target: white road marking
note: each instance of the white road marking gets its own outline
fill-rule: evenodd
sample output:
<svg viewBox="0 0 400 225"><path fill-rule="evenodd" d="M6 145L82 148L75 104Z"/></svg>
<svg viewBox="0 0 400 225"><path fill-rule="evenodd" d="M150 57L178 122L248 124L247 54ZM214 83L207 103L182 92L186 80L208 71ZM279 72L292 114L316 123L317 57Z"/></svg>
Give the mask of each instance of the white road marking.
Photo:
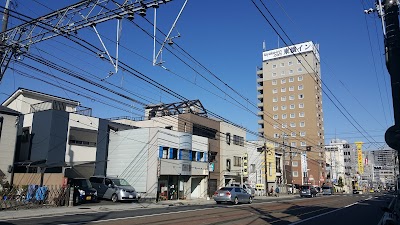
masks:
<svg viewBox="0 0 400 225"><path fill-rule="evenodd" d="M324 216L328 214L336 212L358 204L361 202L365 201L372 199L372 197L370 197L368 198L360 201L360 202L356 202L349 205L343 206L345 207L340 208L327 212L311 217L307 218L308 219L300 220L298 221L290 224L290 225L294 225L302 223L319 217Z"/></svg>

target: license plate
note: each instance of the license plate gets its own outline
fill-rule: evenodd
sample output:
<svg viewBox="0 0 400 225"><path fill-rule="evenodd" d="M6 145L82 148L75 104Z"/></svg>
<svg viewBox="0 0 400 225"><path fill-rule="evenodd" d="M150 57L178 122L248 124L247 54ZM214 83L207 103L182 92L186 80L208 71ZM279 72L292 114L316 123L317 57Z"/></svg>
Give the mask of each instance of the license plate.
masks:
<svg viewBox="0 0 400 225"><path fill-rule="evenodd" d="M218 194L221 196L224 196L224 194L222 193Z"/></svg>
<svg viewBox="0 0 400 225"><path fill-rule="evenodd" d="M302 193L306 193L306 191L302 191Z"/></svg>
<svg viewBox="0 0 400 225"><path fill-rule="evenodd" d="M129 198L133 198L133 195L129 195Z"/></svg>
<svg viewBox="0 0 400 225"><path fill-rule="evenodd" d="M86 199L87 200L91 200L91 196L87 196Z"/></svg>

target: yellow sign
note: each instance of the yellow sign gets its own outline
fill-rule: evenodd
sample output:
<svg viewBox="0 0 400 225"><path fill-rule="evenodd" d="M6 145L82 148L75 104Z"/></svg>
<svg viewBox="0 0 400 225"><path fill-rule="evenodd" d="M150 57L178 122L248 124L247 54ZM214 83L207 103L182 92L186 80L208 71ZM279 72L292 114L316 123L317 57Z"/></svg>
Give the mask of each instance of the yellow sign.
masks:
<svg viewBox="0 0 400 225"><path fill-rule="evenodd" d="M363 165L362 152L362 148L363 142L355 142L355 143L357 150L357 154L358 170L360 175L363 174L364 170Z"/></svg>

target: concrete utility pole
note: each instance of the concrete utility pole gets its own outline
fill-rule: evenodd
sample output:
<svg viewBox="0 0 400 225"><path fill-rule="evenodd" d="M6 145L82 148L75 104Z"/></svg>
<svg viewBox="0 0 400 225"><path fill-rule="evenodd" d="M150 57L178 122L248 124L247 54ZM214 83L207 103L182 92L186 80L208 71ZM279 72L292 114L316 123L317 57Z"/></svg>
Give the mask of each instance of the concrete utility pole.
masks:
<svg viewBox="0 0 400 225"><path fill-rule="evenodd" d="M263 151L264 149L264 161L265 177L265 193L267 197L268 195L268 182L267 177L268 179L267 166L267 149L266 142L264 142Z"/></svg>
<svg viewBox="0 0 400 225"><path fill-rule="evenodd" d="M388 145L392 148L398 151L400 150L400 63L399 65L400 57L400 32L398 15L399 13L398 3L396 0L384 1L383 10L384 11L381 15L385 24L384 27L384 38L386 61L386 65L391 78L392 96L393 101L394 117L395 124L388 129L385 134L385 140ZM378 0L380 6L382 1ZM380 13L382 10L380 7Z"/></svg>
<svg viewBox="0 0 400 225"><path fill-rule="evenodd" d="M293 185L293 169L292 164L293 156L291 146L289 146L290 162L289 160L291 170L290 168L290 170L291 176L290 174L291 180L290 182L291 186L291 193L294 194L294 191L295 189Z"/></svg>
<svg viewBox="0 0 400 225"><path fill-rule="evenodd" d="M283 172L282 170L283 183L287 194L287 186L286 171L286 167L285 152L285 148L284 145L282 149L283 153L282 155L283 161L282 159L283 163Z"/></svg>
<svg viewBox="0 0 400 225"><path fill-rule="evenodd" d="M7 29L8 24L9 12L9 5L11 0L7 0L6 3L4 10L4 12L2 22L2 32L6 31ZM3 37L2 39L2 43L4 41Z"/></svg>

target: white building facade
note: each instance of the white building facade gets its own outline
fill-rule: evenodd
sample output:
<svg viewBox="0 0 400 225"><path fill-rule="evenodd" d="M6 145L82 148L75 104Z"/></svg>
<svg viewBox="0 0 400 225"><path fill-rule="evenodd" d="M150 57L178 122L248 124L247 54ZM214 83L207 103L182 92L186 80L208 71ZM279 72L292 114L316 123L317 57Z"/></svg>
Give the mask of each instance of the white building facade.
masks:
<svg viewBox="0 0 400 225"><path fill-rule="evenodd" d="M140 128L135 129L120 131L110 134L109 151L107 167L107 175L121 177L125 179L135 188L137 192L141 192L143 197L150 198L156 198L161 200L174 199L188 199L203 198L207 196L208 177L209 173L208 168L208 139L187 133L174 131L161 128Z"/></svg>

